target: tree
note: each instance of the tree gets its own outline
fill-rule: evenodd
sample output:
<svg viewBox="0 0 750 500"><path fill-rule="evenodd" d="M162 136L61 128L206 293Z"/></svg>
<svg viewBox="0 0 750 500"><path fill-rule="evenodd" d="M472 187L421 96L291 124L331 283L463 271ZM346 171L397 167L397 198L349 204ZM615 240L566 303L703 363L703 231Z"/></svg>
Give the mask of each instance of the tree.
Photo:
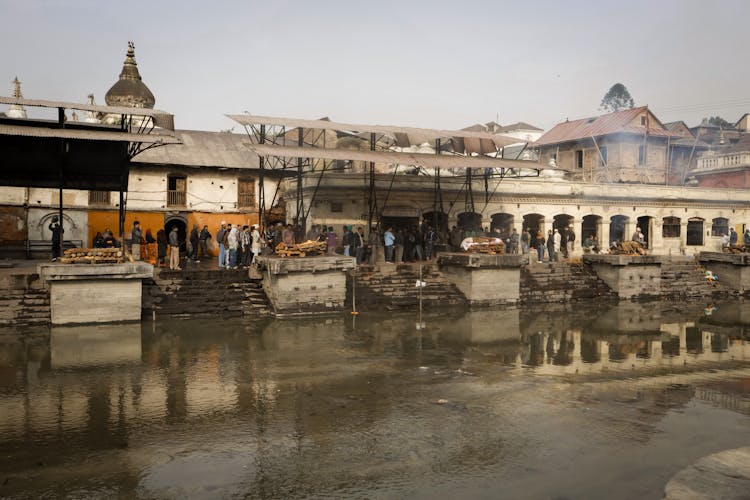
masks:
<svg viewBox="0 0 750 500"><path fill-rule="evenodd" d="M610 112L614 112L623 109L632 109L634 106L634 101L627 89L622 83L615 83L604 96L600 105L600 110Z"/></svg>
<svg viewBox="0 0 750 500"><path fill-rule="evenodd" d="M711 116L713 117L704 118L703 121L708 124L718 126L724 128L731 127L734 125L719 116Z"/></svg>

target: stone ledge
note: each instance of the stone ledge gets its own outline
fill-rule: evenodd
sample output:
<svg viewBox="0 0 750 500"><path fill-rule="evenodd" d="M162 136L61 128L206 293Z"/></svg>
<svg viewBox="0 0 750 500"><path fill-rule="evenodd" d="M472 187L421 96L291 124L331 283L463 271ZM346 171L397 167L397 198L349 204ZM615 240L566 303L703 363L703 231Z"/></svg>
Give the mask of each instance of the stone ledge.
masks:
<svg viewBox="0 0 750 500"><path fill-rule="evenodd" d="M136 279L153 278L154 274L154 269L152 265L144 262L112 264L42 264L37 267L37 271L44 282L56 281L102 280L117 279Z"/></svg>
<svg viewBox="0 0 750 500"><path fill-rule="evenodd" d="M488 254L451 252L449 253L439 253L437 261L440 266L452 266L472 268L482 268L486 269L499 268L519 268L523 265L524 261L528 261L528 257L520 254Z"/></svg>
<svg viewBox="0 0 750 500"><path fill-rule="evenodd" d="M582 257L583 262L587 264L606 264L614 266L641 265L660 265L669 259L663 256L649 255L643 255L635 256L631 255L587 254Z"/></svg>
<svg viewBox="0 0 750 500"><path fill-rule="evenodd" d="M746 266L750 265L750 254L737 254L718 252L700 252L697 259L701 262L721 262L741 266Z"/></svg>
<svg viewBox="0 0 750 500"><path fill-rule="evenodd" d="M258 261L262 272L269 272L273 275L280 275L299 272L306 273L311 273L331 271L347 271L356 268L356 260L354 257L338 256L291 257L259 256Z"/></svg>

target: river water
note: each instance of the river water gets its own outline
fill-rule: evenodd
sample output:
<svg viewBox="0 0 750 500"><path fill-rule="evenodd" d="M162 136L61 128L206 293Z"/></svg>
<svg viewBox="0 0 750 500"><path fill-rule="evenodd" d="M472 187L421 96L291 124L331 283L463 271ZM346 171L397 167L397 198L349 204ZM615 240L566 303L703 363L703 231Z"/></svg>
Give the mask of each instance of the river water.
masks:
<svg viewBox="0 0 750 500"><path fill-rule="evenodd" d="M652 302L429 314L420 319L416 313L369 313L297 320L190 320L108 326L58 328L0 335L0 496L15 498L536 498L660 498L666 481L676 472L706 454L750 444L750 303L682 304Z"/></svg>

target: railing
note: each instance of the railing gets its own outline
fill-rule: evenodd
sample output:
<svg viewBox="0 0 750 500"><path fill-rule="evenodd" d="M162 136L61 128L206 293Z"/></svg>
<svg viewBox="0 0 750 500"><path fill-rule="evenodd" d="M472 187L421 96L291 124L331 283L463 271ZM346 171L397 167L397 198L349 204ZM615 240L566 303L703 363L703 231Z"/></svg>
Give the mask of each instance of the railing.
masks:
<svg viewBox="0 0 750 500"><path fill-rule="evenodd" d="M238 198L238 208L252 208L256 206L255 197L254 193L239 193Z"/></svg>
<svg viewBox="0 0 750 500"><path fill-rule="evenodd" d="M737 167L750 165L750 152L737 152L739 153L734 153L719 155L714 154L712 155L702 157L698 159L696 170L708 170Z"/></svg>
<svg viewBox="0 0 750 500"><path fill-rule="evenodd" d="M110 205L110 191L89 191L89 204L96 205Z"/></svg>
<svg viewBox="0 0 750 500"><path fill-rule="evenodd" d="M167 190L167 206L174 207L186 207L186 192L178 190Z"/></svg>

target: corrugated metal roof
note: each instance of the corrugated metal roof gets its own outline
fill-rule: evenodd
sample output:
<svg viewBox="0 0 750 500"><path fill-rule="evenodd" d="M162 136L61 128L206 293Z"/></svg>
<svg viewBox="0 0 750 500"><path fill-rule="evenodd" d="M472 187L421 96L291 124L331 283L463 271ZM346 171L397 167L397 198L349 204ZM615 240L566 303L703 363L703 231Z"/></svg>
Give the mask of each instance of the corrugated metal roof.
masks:
<svg viewBox="0 0 750 500"><path fill-rule="evenodd" d="M185 130L176 130L175 135L182 143L178 145L170 145L145 151L136 156L133 162L138 163L173 165L180 165L194 167L239 168L258 168L259 164L257 155L247 148L244 143L250 141L246 134L234 134L226 132L216 132Z"/></svg>
<svg viewBox="0 0 750 500"><path fill-rule="evenodd" d="M0 96L0 104L15 105L34 107L59 108L99 112L106 114L125 115L152 117L156 126L169 130L174 130L174 116L164 111L146 108L105 106L57 101L28 99Z"/></svg>
<svg viewBox="0 0 750 500"><path fill-rule="evenodd" d="M498 147L518 143L519 139L496 134L482 132L416 128L410 127L375 125L347 124L321 120L311 120L251 115L225 115L243 125L261 125L295 127L356 132L366 132L384 134L393 137L398 133L414 135L416 137L433 139L438 138L472 138L489 140Z"/></svg>
<svg viewBox="0 0 750 500"><path fill-rule="evenodd" d="M680 136L665 129L658 120L649 112L647 107L643 106L589 118L563 122L555 126L532 145L536 147L545 145L556 144L617 133L630 133L640 135L648 134L654 136L672 137L679 138ZM633 123L644 111L650 115L648 129L641 124L633 125Z"/></svg>
<svg viewBox="0 0 750 500"><path fill-rule="evenodd" d="M169 135L151 134L137 134L125 132L98 130L87 130L67 128L55 128L13 125L0 124L0 135L33 137L48 138L58 138L88 140L111 141L143 143L148 144L179 144L180 141Z"/></svg>
<svg viewBox="0 0 750 500"><path fill-rule="evenodd" d="M415 165L430 168L500 168L527 169L547 169L550 167L531 161L505 159L482 156L464 156L458 155L413 153L386 151L352 150L321 148L307 148L279 146L264 144L248 143L244 145L259 155L293 158L306 158L361 161L388 164Z"/></svg>

